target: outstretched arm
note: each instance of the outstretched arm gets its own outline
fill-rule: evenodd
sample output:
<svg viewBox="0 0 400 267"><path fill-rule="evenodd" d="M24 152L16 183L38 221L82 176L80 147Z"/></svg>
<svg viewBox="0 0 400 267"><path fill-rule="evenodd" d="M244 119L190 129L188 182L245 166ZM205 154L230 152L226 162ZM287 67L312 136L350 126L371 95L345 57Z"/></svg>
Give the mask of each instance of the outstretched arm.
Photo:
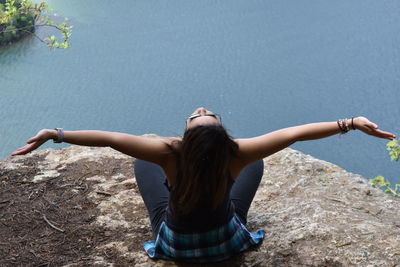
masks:
<svg viewBox="0 0 400 267"><path fill-rule="evenodd" d="M302 141L319 139L331 136L342 132L337 122L321 122L319 123L313 123L282 129L257 137L245 139L237 139L239 146L240 160L239 158L240 163L245 165L258 159L260 159L270 155L283 149L298 141ZM394 134L380 130L376 124L363 117L358 117L353 120L354 128L372 136L391 140L396 137ZM347 125L351 125L351 120L349 120Z"/></svg>
<svg viewBox="0 0 400 267"><path fill-rule="evenodd" d="M115 132L88 130L84 131L65 131L64 134L63 142L79 145L88 146L111 147L121 152L131 156L153 162L162 165L166 159L166 157L170 152L167 139L138 136ZM51 139L57 139L57 131L55 130L44 129L38 132L37 135L31 138L27 141L27 145L18 149L12 153L13 156L26 154L36 149L46 142Z"/></svg>

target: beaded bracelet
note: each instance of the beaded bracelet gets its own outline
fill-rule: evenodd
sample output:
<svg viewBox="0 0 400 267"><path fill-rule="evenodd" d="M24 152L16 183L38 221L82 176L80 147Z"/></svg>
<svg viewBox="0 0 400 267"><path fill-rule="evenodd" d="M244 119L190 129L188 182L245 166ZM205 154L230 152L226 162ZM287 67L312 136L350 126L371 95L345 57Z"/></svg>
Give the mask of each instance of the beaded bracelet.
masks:
<svg viewBox="0 0 400 267"><path fill-rule="evenodd" d="M344 133L343 125L343 121L341 120L337 120L337 123L339 128L342 133Z"/></svg>
<svg viewBox="0 0 400 267"><path fill-rule="evenodd" d="M348 119L347 118L343 120L344 122L344 130L346 134L350 129L349 125L348 124Z"/></svg>
<svg viewBox="0 0 400 267"><path fill-rule="evenodd" d="M339 119L337 122L339 128L342 134L343 134L347 133L350 129L350 128L348 124L348 119Z"/></svg>

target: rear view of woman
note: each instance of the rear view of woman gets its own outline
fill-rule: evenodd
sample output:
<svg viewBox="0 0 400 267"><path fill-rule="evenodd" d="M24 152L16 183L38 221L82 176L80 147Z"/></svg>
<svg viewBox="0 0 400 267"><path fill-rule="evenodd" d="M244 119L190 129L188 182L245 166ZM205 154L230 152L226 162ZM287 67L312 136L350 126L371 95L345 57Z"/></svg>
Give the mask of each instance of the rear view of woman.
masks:
<svg viewBox="0 0 400 267"><path fill-rule="evenodd" d="M29 139L27 145L15 151L12 155L20 155L28 153L52 138L56 142L65 142L78 145L93 146L108 146L138 159L135 164L135 176L142 196L149 213L154 240L144 244L144 248L150 257L193 262L212 262L221 261L260 243L264 236L264 231L249 232L246 227L248 210L259 185L263 172L263 158L283 149L298 141L314 140L353 130L359 130L369 135L390 140L396 137L392 134L379 129L376 124L363 117L327 122L314 123L282 129L256 137L244 139L232 139L225 130L218 115L203 108L197 108L186 121L186 129L182 138L151 138L114 132L96 131L64 131L59 128L52 130L46 129L39 131L37 135Z"/></svg>

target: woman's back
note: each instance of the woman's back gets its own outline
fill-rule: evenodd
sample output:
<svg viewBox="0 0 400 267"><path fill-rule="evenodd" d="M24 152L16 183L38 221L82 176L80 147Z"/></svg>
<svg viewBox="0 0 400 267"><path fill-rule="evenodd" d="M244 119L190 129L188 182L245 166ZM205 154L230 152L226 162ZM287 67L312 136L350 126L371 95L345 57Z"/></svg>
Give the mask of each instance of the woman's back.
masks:
<svg viewBox="0 0 400 267"><path fill-rule="evenodd" d="M166 223L168 227L180 233L203 232L227 223L234 215L234 205L230 199L230 193L234 181L229 174L226 178L228 181L228 186L223 200L216 209L212 209L212 196L206 193L202 194L198 202L192 211L187 214L179 215L174 215L170 208L167 209L166 218Z"/></svg>

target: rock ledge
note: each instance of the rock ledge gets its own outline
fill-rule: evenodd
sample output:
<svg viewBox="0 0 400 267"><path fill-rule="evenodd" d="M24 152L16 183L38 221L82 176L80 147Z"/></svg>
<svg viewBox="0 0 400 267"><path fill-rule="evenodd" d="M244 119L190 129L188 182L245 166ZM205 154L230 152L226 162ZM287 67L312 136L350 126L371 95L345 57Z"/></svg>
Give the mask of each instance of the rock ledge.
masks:
<svg viewBox="0 0 400 267"><path fill-rule="evenodd" d="M5 237L0 243L0 265L21 265L25 263L73 266L89 265L100 266L173 266L181 264L159 260L155 261L148 259L142 248L142 243L151 239L149 221L131 170L134 159L107 148L93 148L73 146L63 149L38 151L25 156L3 159L0 163L0 219L0 234ZM378 189L374 188L361 176L347 172L336 165L320 160L291 149L286 149L265 159L265 170L262 182L248 215L248 225L251 231L261 228L266 231L266 236L261 246L217 265L226 266L400 266L400 200L388 196ZM59 232L41 220L43 214L64 231ZM40 239L54 245L46 249L39 246ZM15 222L28 225L23 228L16 228ZM17 238L25 237L26 242L22 243Z"/></svg>

